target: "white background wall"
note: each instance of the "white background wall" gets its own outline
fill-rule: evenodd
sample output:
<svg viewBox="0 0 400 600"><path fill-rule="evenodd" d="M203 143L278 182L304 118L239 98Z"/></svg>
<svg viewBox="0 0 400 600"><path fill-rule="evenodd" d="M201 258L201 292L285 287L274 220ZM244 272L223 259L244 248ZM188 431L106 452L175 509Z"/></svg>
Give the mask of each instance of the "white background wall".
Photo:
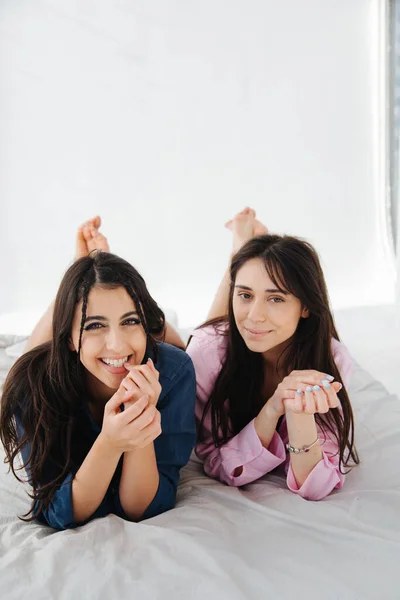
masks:
<svg viewBox="0 0 400 600"><path fill-rule="evenodd" d="M76 0L2 0L0 7L0 312L43 308L50 300L65 269L72 257L75 227L89 216L100 214L113 251L131 261L144 275L155 298L165 307L175 307L183 326L202 321L227 261L230 239L223 222L246 204L254 207L273 231L302 235L314 243L322 257L334 306L339 307L393 302L395 281L392 258L385 250L382 210L384 199L376 150L379 118L376 101L375 0L170 0L134 1Z"/></svg>

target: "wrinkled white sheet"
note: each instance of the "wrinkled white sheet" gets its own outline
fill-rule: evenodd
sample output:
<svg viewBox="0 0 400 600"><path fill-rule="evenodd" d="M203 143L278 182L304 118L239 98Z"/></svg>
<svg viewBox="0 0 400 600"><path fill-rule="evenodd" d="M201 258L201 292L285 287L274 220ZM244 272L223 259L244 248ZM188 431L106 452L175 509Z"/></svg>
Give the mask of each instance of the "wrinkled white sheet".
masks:
<svg viewBox="0 0 400 600"><path fill-rule="evenodd" d="M38 524L25 524L16 518L30 506L25 489L0 465L0 597L9 600L28 598L36 600L81 598L103 600L137 598L141 600L168 599L245 600L277 598L281 600L305 599L310 600L392 600L400 598L400 400L386 392L382 385L358 367L349 390L356 413L358 449L363 463L348 476L343 490L317 503L306 501L288 491L280 474L272 474L243 489L229 488L205 476L199 463L194 458L183 471L177 506L174 510L139 524L126 522L114 516L95 521L74 531L56 532Z"/></svg>

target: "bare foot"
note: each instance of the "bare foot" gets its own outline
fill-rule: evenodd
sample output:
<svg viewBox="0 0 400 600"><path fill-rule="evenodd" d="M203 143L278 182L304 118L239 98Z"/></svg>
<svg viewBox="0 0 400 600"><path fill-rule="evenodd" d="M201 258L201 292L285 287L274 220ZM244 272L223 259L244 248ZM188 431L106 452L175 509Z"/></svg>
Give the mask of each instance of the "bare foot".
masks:
<svg viewBox="0 0 400 600"><path fill-rule="evenodd" d="M231 230L233 234L233 252L237 251L248 241L255 236L260 235L267 234L268 230L261 222L256 219L256 214L254 210L248 207L246 207L225 224L225 227Z"/></svg>
<svg viewBox="0 0 400 600"><path fill-rule="evenodd" d="M75 258L78 259L87 256L92 250L102 250L108 252L110 251L107 239L103 234L98 231L101 225L101 219L99 215L82 224L77 231L76 240L76 249Z"/></svg>

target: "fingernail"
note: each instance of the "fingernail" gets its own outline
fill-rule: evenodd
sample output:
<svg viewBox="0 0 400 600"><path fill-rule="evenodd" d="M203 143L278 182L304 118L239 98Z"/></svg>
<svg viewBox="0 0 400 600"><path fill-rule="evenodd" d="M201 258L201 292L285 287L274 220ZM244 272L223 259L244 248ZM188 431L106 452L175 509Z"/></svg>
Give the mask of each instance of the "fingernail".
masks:
<svg viewBox="0 0 400 600"><path fill-rule="evenodd" d="M312 392L313 389L312 386L307 386L306 389L307 392Z"/></svg>
<svg viewBox="0 0 400 600"><path fill-rule="evenodd" d="M334 379L334 377L330 375L326 375L325 377L328 381L332 382Z"/></svg>
<svg viewBox="0 0 400 600"><path fill-rule="evenodd" d="M302 394L302 389L300 388L298 388L296 393L300 395Z"/></svg>
<svg viewBox="0 0 400 600"><path fill-rule="evenodd" d="M327 389L331 387L331 386L328 380L324 379L326 380L322 380L321 382L323 386L323 387Z"/></svg>
<svg viewBox="0 0 400 600"><path fill-rule="evenodd" d="M316 385L311 388L315 391L317 391L321 389L320 386Z"/></svg>
<svg viewBox="0 0 400 600"><path fill-rule="evenodd" d="M342 387L343 387L341 383L339 383L339 387L340 386L338 391L342 389Z"/></svg>

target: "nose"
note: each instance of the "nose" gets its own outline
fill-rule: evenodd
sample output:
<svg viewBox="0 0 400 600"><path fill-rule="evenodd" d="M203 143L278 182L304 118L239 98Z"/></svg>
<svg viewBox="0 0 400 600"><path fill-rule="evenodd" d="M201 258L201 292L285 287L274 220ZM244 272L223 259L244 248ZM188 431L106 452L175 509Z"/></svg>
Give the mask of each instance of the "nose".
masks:
<svg viewBox="0 0 400 600"><path fill-rule="evenodd" d="M248 319L254 323L259 322L263 322L266 320L265 309L265 305L263 300L257 301L259 300L255 300L251 305L248 315Z"/></svg>
<svg viewBox="0 0 400 600"><path fill-rule="evenodd" d="M108 351L112 351L116 355L120 354L124 347L124 338L122 333L119 328L114 328L116 329L110 327L105 338L105 345Z"/></svg>

